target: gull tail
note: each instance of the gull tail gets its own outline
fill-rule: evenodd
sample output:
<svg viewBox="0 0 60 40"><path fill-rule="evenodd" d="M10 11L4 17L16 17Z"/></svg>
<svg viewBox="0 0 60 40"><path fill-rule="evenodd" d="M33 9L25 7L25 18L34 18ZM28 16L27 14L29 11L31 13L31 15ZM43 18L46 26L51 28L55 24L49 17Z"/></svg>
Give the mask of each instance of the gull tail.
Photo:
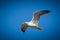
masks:
<svg viewBox="0 0 60 40"><path fill-rule="evenodd" d="M40 27L35 27L37 28L35 29L42 30L42 28Z"/></svg>

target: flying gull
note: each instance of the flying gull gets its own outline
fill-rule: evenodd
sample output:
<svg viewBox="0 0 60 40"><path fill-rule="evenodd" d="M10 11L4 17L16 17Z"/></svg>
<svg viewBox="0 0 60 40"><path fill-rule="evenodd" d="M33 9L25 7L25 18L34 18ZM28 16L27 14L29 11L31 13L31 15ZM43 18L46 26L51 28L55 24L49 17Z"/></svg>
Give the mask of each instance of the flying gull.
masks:
<svg viewBox="0 0 60 40"><path fill-rule="evenodd" d="M25 22L23 23L21 28L22 32L25 32L28 27L35 28L39 30L42 30L42 28L38 26L39 19L41 15L46 14L50 12L49 10L41 10L43 11L38 11L34 13L32 20L29 22Z"/></svg>

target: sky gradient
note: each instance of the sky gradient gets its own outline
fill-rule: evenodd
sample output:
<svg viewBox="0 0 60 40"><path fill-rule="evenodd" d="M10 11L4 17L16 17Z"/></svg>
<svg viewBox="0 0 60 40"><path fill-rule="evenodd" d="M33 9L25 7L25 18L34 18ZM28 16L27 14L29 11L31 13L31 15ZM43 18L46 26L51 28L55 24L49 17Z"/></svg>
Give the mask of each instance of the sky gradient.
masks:
<svg viewBox="0 0 60 40"><path fill-rule="evenodd" d="M58 0L19 0L21 1L17 0L12 0L14 1L10 0L12 1L3 0L5 1L0 1L1 5L0 9L1 7L1 14L0 12L1 17L0 15L1 19L1 22L0 31L1 29L0 34L0 39L3 40L59 40L60 38L60 24L59 26L60 20L60 11L59 13L60 9L60 1ZM40 10L49 10L52 11L48 14L42 15L40 18L39 22L39 26L43 28L44 29L40 31L36 29L32 28L28 28L24 34L21 30L21 27L22 23L27 22L25 21L30 21L32 19L33 13L34 12Z"/></svg>

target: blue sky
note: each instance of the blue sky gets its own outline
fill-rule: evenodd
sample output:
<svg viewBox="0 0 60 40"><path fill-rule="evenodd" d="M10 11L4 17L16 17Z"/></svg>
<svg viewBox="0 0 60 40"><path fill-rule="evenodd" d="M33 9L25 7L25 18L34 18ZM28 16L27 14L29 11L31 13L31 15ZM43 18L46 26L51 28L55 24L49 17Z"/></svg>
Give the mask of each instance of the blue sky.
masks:
<svg viewBox="0 0 60 40"><path fill-rule="evenodd" d="M60 31L59 32L60 28L59 24L60 16L59 18L60 14L59 9L60 11L59 7L60 9L60 5L58 4L60 4L59 0L22 0L18 1L20 0L16 0L14 1L0 1L1 5L1 14L0 12L1 18L1 22L0 31L1 29L0 36L1 34L0 39L2 40L6 40L4 39L9 40L7 39L12 40L59 40L60 34L59 35ZM49 10L52 11L48 14L42 15L40 18L39 22L39 26L43 28L43 30L41 31L38 30L33 28L28 28L24 34L21 30L21 27L22 23L27 22L25 21L30 21L32 19L33 13L34 12L40 10Z"/></svg>

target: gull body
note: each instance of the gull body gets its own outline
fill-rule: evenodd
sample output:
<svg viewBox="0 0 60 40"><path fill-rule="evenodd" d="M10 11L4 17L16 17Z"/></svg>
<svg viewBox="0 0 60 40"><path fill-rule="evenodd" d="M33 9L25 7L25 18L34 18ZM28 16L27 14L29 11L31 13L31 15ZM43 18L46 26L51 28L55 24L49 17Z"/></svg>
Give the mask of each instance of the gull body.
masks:
<svg viewBox="0 0 60 40"><path fill-rule="evenodd" d="M32 26L33 27L38 25L36 24L31 21L32 22L25 22L27 25L31 27Z"/></svg>
<svg viewBox="0 0 60 40"><path fill-rule="evenodd" d="M43 11L38 11L34 13L32 20L29 22L25 22L23 23L21 28L22 32L25 32L28 27L35 28L39 30L42 30L42 28L38 26L38 23L41 15L51 12L48 10L41 10Z"/></svg>

